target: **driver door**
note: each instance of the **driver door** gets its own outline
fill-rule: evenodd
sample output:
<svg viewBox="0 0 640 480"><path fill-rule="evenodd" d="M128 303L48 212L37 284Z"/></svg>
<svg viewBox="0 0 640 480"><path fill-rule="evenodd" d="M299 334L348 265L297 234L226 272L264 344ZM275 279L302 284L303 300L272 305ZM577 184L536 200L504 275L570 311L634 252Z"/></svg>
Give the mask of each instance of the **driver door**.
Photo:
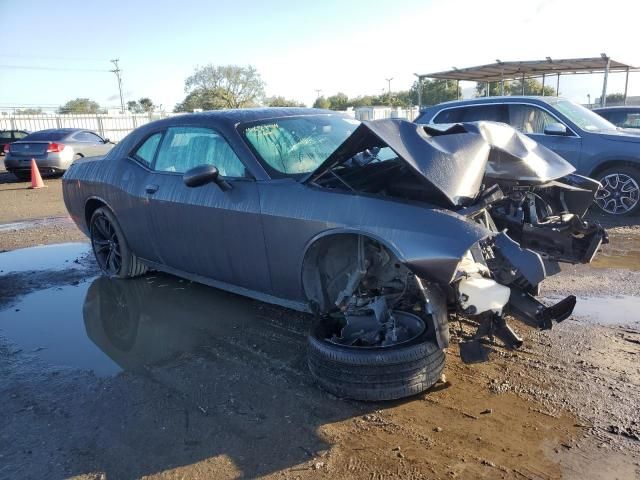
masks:
<svg viewBox="0 0 640 480"><path fill-rule="evenodd" d="M185 126L168 128L163 138L154 163L153 173L149 175L145 189L149 202L151 227L154 245L162 263L172 268L250 289L268 293L271 289L260 214L260 201L256 183L246 172L244 165L221 134L210 128ZM212 183L197 187L187 187L183 180L183 173L201 164L210 164L217 167L221 175L232 187L229 191L222 191L216 184Z"/></svg>

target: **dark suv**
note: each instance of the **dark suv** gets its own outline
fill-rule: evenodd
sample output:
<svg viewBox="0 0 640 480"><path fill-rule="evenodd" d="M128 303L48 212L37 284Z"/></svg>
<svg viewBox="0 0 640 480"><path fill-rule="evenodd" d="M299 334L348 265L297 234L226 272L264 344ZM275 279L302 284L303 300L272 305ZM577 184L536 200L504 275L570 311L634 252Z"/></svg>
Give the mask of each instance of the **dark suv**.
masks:
<svg viewBox="0 0 640 480"><path fill-rule="evenodd" d="M0 130L0 155L5 155L5 146L14 142L22 139L28 135L29 133L25 131L21 130Z"/></svg>
<svg viewBox="0 0 640 480"><path fill-rule="evenodd" d="M425 109L417 119L415 123L450 123L486 120L506 123L562 156L575 166L577 173L597 179L603 185L596 195L596 205L607 214L620 215L636 214L640 209L640 132L620 129L595 113L567 99L555 97L541 97L511 96L506 97L486 97L460 101L447 102Z"/></svg>

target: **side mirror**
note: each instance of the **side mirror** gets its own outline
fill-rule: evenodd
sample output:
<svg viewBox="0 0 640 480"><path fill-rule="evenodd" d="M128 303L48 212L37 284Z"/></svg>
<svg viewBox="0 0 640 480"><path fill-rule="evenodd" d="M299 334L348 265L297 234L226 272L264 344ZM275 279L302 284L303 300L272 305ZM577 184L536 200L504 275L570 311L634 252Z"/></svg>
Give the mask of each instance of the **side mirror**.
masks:
<svg viewBox="0 0 640 480"><path fill-rule="evenodd" d="M550 123L545 127L544 132L545 135L554 135L559 136L566 135L567 131L566 126L560 123Z"/></svg>
<svg viewBox="0 0 640 480"><path fill-rule="evenodd" d="M219 171L215 166L206 164L192 168L183 174L183 181L187 187L199 187L208 183L214 183L223 191L231 190L231 185L219 176Z"/></svg>
<svg viewBox="0 0 640 480"><path fill-rule="evenodd" d="M114 143L112 142L111 141L111 140L107 138L105 138L103 143L105 144Z"/></svg>

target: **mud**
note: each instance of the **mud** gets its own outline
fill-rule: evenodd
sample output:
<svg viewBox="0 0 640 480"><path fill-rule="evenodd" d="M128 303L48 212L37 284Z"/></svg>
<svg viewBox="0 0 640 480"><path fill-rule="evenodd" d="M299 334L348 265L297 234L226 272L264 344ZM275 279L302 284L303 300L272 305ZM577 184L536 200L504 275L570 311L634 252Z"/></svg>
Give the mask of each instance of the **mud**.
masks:
<svg viewBox="0 0 640 480"><path fill-rule="evenodd" d="M578 282L588 305L583 313L545 333L514 325L526 339L525 347L516 353L489 343L489 362L465 364L458 357L459 341L471 332L468 325L452 324L454 342L448 352L445 380L423 395L393 403L366 404L338 399L318 389L307 372L305 353L310 317L155 272L137 280L121 281L99 277L85 243L21 250L0 254L0 402L0 478L140 478L452 478L637 478L639 473L638 404L640 397L640 334L637 327L605 309L594 321L588 317L603 300L593 300L592 282ZM561 296L574 288L575 270L565 270L549 290ZM619 292L617 281L638 272L604 269L596 276ZM621 312L640 306L631 296L603 302L620 302Z"/></svg>

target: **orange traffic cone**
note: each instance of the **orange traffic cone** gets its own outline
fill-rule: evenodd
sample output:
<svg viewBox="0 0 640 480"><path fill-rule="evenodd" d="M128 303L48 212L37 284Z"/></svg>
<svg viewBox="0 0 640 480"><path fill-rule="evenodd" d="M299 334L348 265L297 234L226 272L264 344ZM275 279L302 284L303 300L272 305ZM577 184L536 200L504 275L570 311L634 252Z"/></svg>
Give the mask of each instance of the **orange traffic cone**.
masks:
<svg viewBox="0 0 640 480"><path fill-rule="evenodd" d="M31 184L30 189L36 189L46 187L43 181L34 158L32 158L31 163Z"/></svg>

